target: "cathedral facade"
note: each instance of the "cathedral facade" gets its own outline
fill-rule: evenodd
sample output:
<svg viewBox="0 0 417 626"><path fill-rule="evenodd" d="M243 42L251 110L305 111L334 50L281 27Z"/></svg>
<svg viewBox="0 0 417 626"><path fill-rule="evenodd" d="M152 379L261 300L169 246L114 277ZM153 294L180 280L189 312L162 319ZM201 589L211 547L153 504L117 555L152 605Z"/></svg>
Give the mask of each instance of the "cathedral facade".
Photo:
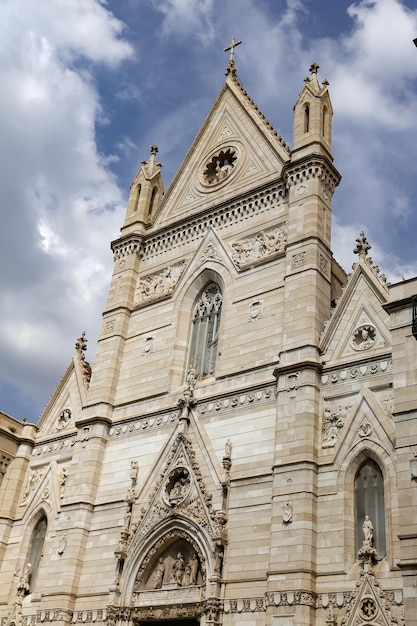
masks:
<svg viewBox="0 0 417 626"><path fill-rule="evenodd" d="M250 98L236 75L232 46L225 82L197 136L165 194L155 145L134 179L119 238L112 242L114 269L93 368L86 359L86 337L78 338L74 358L36 426L0 414L0 616L2 626L85 624L89 626L219 626L417 625L417 304L417 278L390 286L369 257L370 246L363 232L354 243L357 260L348 276L331 252L332 195L341 179L332 158L332 108L327 81L320 82L314 62L294 107L294 136L291 150Z"/></svg>

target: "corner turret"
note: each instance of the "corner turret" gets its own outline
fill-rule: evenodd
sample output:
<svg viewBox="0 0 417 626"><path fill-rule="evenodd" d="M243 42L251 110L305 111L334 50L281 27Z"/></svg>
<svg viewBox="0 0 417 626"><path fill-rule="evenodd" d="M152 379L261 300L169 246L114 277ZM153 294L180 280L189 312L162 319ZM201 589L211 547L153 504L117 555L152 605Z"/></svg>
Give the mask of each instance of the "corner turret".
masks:
<svg viewBox="0 0 417 626"><path fill-rule="evenodd" d="M152 144L150 160L141 162L141 167L138 172L131 185L125 220L121 231L123 235L132 233L147 227L152 225L154 215L164 192L161 170L162 164L156 161L156 156L158 152L158 146Z"/></svg>
<svg viewBox="0 0 417 626"><path fill-rule="evenodd" d="M320 85L317 77L319 65L314 61L309 68L311 76L304 78L305 84L294 106L293 154L297 158L301 158L310 154L320 154L333 160L331 153L332 119L333 111L328 89L328 81L324 79Z"/></svg>

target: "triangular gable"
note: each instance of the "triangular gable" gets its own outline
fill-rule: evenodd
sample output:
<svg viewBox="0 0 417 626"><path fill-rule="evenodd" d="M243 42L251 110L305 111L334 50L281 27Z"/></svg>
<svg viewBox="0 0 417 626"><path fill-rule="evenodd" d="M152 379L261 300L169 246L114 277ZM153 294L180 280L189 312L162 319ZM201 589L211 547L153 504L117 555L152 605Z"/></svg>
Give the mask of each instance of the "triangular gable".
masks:
<svg viewBox="0 0 417 626"><path fill-rule="evenodd" d="M63 496L68 475L68 467L64 464L59 464L53 460L50 464L33 467L29 471L24 488L22 497L19 503L18 512L22 518L28 519L38 508L41 503L55 514L61 510L61 499Z"/></svg>
<svg viewBox="0 0 417 626"><path fill-rule="evenodd" d="M387 289L380 283L366 263L359 262L356 267L341 295L332 316L323 334L320 346L326 365L365 358L369 359L372 356L384 354L391 349L390 343L389 316L381 306L389 299Z"/></svg>
<svg viewBox="0 0 417 626"><path fill-rule="evenodd" d="M181 432L175 432L161 452L144 485L140 498L141 502L147 502L146 508L142 510L142 516L136 524L135 534L130 545L129 553L134 553L137 547L150 532L165 520L171 520L178 516L189 519L205 531L209 537L214 538L221 534L220 523L224 523L223 517L218 523L213 505L213 495L217 492L221 493L220 482L216 485L210 480L211 484L209 488L205 483L201 466L201 462L210 464L211 455L201 452L197 454L195 448L199 446ZM218 473L217 469L208 473L215 478ZM203 441L199 432L198 438Z"/></svg>
<svg viewBox="0 0 417 626"><path fill-rule="evenodd" d="M82 364L79 363L78 354L72 360L65 373L39 419L38 428L37 440L47 436L64 434L76 430L75 425L75 421L80 413L85 402L86 392L86 386L83 379Z"/></svg>
<svg viewBox="0 0 417 626"><path fill-rule="evenodd" d="M361 442L366 442L370 440L377 443L386 450L391 451L395 445L394 423L392 417L384 405L380 402L378 397L369 389L363 388L357 396L352 395L342 398L324 400L322 434L322 448L334 448L337 456L344 458L352 448Z"/></svg>
<svg viewBox="0 0 417 626"><path fill-rule="evenodd" d="M224 84L216 101L165 195L155 216L154 227L164 226L180 218L187 217L242 193L276 179L280 176L283 166L289 159L288 149L254 103L248 96L236 78L228 78Z"/></svg>
<svg viewBox="0 0 417 626"><path fill-rule="evenodd" d="M393 603L392 598L392 592L385 592L375 580L372 574L364 573L358 586L351 594L351 600L348 604L344 622L346 626L352 626L362 624L371 624L381 626L391 626L393 614L390 609ZM389 596L391 601L388 601Z"/></svg>

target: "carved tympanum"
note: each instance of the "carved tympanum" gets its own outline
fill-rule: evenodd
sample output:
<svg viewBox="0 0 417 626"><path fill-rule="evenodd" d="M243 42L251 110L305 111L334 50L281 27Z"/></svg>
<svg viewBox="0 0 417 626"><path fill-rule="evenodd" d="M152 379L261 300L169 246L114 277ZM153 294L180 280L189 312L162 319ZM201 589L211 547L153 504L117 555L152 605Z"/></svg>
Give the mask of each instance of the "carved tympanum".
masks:
<svg viewBox="0 0 417 626"><path fill-rule="evenodd" d="M198 555L196 549L186 541L182 540L178 540L168 546L153 559L148 567L137 576L135 583L135 593L142 590L163 589L171 589L179 587L189 587L201 585L203 582L201 562L201 554Z"/></svg>

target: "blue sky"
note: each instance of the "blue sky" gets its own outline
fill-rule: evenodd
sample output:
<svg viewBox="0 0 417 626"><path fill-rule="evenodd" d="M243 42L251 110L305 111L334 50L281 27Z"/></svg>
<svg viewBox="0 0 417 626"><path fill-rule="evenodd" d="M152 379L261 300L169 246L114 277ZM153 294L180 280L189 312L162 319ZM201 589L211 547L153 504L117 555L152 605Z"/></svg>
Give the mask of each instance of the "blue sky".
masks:
<svg viewBox="0 0 417 626"><path fill-rule="evenodd" d="M333 131L334 164L344 177L334 196L333 249L336 258L348 272L355 257L352 252L358 232L363 229L372 245L371 256L392 283L417 274L417 208L417 50L411 41L417 36L417 9L415 0L362 0L354 3L341 0L60 0L3 0L0 6L0 76L3 94L0 104L1 265L0 276L0 409L17 418L37 419L71 360L76 339L85 329L90 342L86 358L92 362L112 268L109 242L118 236L130 184L142 160L148 158L150 145L158 143L166 189L222 86L227 58L224 49L234 35L244 43L236 49L237 75L260 108L290 146L292 142L292 108L312 60L319 62L321 80L328 78L334 110Z"/></svg>

